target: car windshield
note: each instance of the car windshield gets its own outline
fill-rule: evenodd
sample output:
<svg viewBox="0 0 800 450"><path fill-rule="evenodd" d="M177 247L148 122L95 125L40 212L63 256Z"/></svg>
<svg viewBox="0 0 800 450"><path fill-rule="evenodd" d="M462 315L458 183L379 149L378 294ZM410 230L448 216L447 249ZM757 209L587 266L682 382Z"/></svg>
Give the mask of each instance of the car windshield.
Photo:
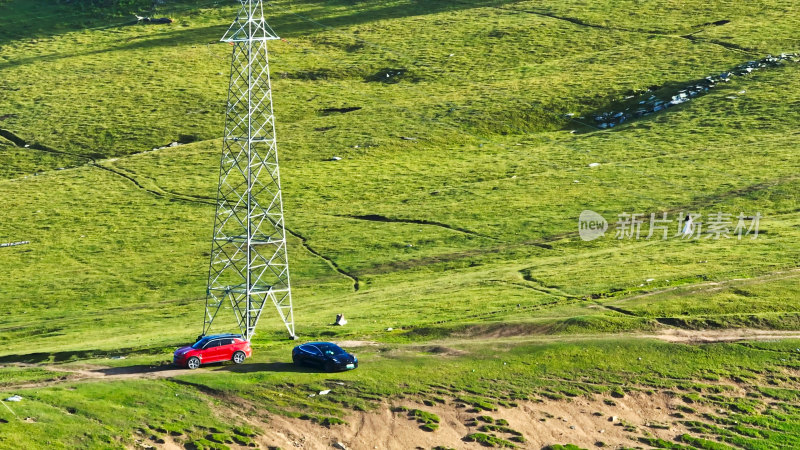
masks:
<svg viewBox="0 0 800 450"><path fill-rule="evenodd" d="M330 355L342 355L347 353L344 350L337 346L333 344L317 344L316 346L323 354Z"/></svg>
<svg viewBox="0 0 800 450"><path fill-rule="evenodd" d="M208 342L208 339L201 339L191 346L194 349L202 349L206 342Z"/></svg>

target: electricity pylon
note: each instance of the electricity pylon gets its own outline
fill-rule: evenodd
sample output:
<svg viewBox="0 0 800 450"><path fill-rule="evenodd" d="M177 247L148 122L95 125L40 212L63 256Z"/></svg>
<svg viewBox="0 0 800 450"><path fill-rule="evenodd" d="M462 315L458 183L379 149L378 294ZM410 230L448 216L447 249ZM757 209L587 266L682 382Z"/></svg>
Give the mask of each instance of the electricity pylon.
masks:
<svg viewBox="0 0 800 450"><path fill-rule="evenodd" d="M276 307L292 338L295 334L280 180L267 49L267 41L279 38L264 20L262 0L241 0L242 7L236 19L221 40L233 46L225 126L206 300L203 334L207 333L223 304L230 302L242 335L249 341L253 336L263 310L270 302Z"/></svg>

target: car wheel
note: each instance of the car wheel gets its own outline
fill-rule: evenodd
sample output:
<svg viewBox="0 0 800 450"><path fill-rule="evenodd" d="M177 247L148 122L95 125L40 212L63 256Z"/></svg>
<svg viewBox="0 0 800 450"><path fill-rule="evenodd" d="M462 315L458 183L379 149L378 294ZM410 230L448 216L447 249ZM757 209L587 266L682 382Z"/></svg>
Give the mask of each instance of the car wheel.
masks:
<svg viewBox="0 0 800 450"><path fill-rule="evenodd" d="M335 371L335 367L333 363L329 362L327 362L324 364L324 368L325 372L333 372Z"/></svg>
<svg viewBox="0 0 800 450"><path fill-rule="evenodd" d="M196 369L200 367L200 362L199 358L195 357L190 357L187 362L187 367L192 370Z"/></svg>
<svg viewBox="0 0 800 450"><path fill-rule="evenodd" d="M300 366L298 365L302 365L302 361L298 356L294 355L293 354L292 359L294 364Z"/></svg>
<svg viewBox="0 0 800 450"><path fill-rule="evenodd" d="M240 351L238 351L233 354L232 360L235 364L239 364L243 363L246 357L245 353Z"/></svg>

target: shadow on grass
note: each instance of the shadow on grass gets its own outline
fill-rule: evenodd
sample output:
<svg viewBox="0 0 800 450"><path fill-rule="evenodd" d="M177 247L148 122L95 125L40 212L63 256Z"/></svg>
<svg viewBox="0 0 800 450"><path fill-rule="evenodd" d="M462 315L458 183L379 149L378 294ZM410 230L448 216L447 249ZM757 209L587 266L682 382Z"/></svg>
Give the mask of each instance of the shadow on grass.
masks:
<svg viewBox="0 0 800 450"><path fill-rule="evenodd" d="M305 9L300 13L282 3L268 6L265 10L266 19L279 35L285 37L298 37L335 28L346 27L390 19L419 16L479 8L502 6L515 3L520 0L498 0L490 2L471 0L433 2L417 0L388 4L378 0L358 1L344 0L325 5L316 4L312 1L302 3L314 5L310 12ZM63 33L82 30L102 30L138 24L131 14L104 14L97 10L82 11L77 7L71 9L68 5L48 4L40 0L35 11L42 14L31 14L30 0L11 0L5 3L0 2L0 16L6 15L12 19L0 33L0 44L18 40L37 38L46 38ZM174 17L179 21L191 22L193 13L204 7L214 6L231 10L230 22L218 25L223 29L213 37L218 40L233 20L239 3L234 0L219 2L211 1L193 3L184 1L167 8L161 8L153 15ZM340 6L344 14L327 17L319 17L329 11L328 6Z"/></svg>
<svg viewBox="0 0 800 450"><path fill-rule="evenodd" d="M239 365L225 365L220 370L238 373L271 372L298 373L323 373L324 371L320 369L307 366L299 366L292 363L281 362L263 363L246 363Z"/></svg>
<svg viewBox="0 0 800 450"><path fill-rule="evenodd" d="M196 373L223 371L237 373L275 372L292 373L318 373L324 371L311 367L301 366L297 366L291 363L280 362L264 363L245 363L237 365L227 361L205 364L199 369L195 371L182 366L178 366L170 363L165 363L161 365L136 365L98 369L94 371L107 376L125 377L127 375L133 376L151 374L167 377L171 374L178 375L186 374L187 372Z"/></svg>
<svg viewBox="0 0 800 450"><path fill-rule="evenodd" d="M92 50L71 52L57 52L8 60L0 65L0 69L9 67L18 66L42 62L50 62L66 58L78 57L103 54L113 52L132 51L185 44L211 43L218 44L218 38L224 31L226 27L216 26L208 26L200 28L172 30L156 34L127 38L124 43L108 42L106 46Z"/></svg>
<svg viewBox="0 0 800 450"><path fill-rule="evenodd" d="M56 352L51 353L43 352L7 355L0 357L0 363L44 364L117 357L121 356L144 355L156 355L170 353L180 345L172 345L167 347L151 348L129 348L113 350L91 350ZM223 361L203 365L202 368L207 369L238 373L270 372L323 373L322 369L306 366L298 366L289 362L251 363L247 361L239 366L229 361ZM155 374L173 372L183 372L190 370L185 367L177 366L166 360L159 364L144 364L97 369L94 372L108 376L119 376L143 374Z"/></svg>
<svg viewBox="0 0 800 450"><path fill-rule="evenodd" d="M200 8L219 5L220 0L200 1L190 0L171 2L170 7L160 8L156 11L146 7L140 8L133 5L122 8L96 7L85 7L77 3L71 4L65 1L59 2L48 0L0 0L0 17L4 18L4 27L0 28L0 44L29 39L44 39L70 32L90 30L102 31L127 26L137 26L160 27L160 25L139 23L133 14L160 17L169 17L182 14L190 14ZM239 3L235 0L221 0L233 11Z"/></svg>
<svg viewBox="0 0 800 450"><path fill-rule="evenodd" d="M89 359L110 358L118 356L147 355L152 355L171 352L180 345L170 345L170 346L154 348L124 348L113 350L99 350L95 349L89 350L68 351L58 352L39 352L24 354L13 354L0 357L0 363L23 363L27 364L56 363Z"/></svg>
<svg viewBox="0 0 800 450"><path fill-rule="evenodd" d="M157 366L144 364L146 365L135 365L120 367L115 367L99 369L92 371L107 376L116 376L123 377L126 375L132 375L130 376L149 374L162 374L167 375L171 372L175 372L177 374L186 370L187 368L171 364L165 364Z"/></svg>
<svg viewBox="0 0 800 450"><path fill-rule="evenodd" d="M469 0L431 2L423 0L412 0L398 3L375 0L360 1L345 0L337 2L329 2L328 5L337 6L336 3L347 7L339 10L347 13L330 17L320 17L312 12L297 13L281 4L277 4L265 11L268 21L272 27L280 36L285 37L305 36L311 33L325 31L329 29L346 27L390 19L394 19L481 8L504 6L510 4L517 3L521 0L497 0L493 1ZM325 7L317 7L315 11L325 12Z"/></svg>

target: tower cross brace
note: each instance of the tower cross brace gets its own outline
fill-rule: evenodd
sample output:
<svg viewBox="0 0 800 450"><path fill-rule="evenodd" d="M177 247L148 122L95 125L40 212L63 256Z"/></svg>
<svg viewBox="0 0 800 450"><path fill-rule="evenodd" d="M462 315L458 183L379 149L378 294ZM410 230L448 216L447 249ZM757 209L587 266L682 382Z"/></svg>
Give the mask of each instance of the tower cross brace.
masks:
<svg viewBox="0 0 800 450"><path fill-rule="evenodd" d="M242 335L248 341L252 338L264 308L270 303L275 306L291 337L295 337L294 321L279 169L267 46L267 41L279 38L264 20L262 0L240 0L241 8L236 19L221 40L232 45L230 77L212 244L207 287L203 332L206 335L223 305L229 302Z"/></svg>

